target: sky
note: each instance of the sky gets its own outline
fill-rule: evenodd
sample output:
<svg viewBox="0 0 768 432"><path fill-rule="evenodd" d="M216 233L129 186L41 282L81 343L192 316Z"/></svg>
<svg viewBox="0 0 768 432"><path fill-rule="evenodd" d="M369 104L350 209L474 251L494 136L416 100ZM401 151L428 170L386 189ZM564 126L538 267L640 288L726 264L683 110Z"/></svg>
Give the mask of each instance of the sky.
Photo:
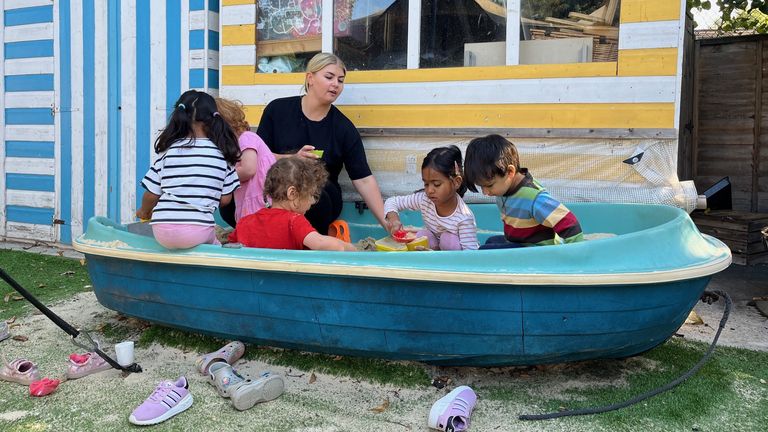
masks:
<svg viewBox="0 0 768 432"><path fill-rule="evenodd" d="M706 29L710 28L711 24L715 22L720 14L720 10L713 0L712 3L712 8L708 10L697 11L696 9L692 10L692 14L697 24L696 29L699 30Z"/></svg>

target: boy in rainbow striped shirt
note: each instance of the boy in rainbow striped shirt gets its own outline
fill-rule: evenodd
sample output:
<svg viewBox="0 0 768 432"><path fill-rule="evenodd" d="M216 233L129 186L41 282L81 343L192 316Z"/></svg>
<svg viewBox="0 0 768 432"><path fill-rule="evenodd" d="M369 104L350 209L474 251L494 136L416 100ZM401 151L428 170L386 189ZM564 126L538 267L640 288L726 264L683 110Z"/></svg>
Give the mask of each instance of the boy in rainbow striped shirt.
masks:
<svg viewBox="0 0 768 432"><path fill-rule="evenodd" d="M582 241L583 235L579 222L573 213L544 189L531 175L526 168L520 168L519 156L515 145L503 137L495 134L472 140L468 146L465 159L465 176L467 185L470 190L477 192L476 185L480 186L483 194L495 197L504 225L504 236L491 236L479 249L495 249L539 245L549 245Z"/></svg>

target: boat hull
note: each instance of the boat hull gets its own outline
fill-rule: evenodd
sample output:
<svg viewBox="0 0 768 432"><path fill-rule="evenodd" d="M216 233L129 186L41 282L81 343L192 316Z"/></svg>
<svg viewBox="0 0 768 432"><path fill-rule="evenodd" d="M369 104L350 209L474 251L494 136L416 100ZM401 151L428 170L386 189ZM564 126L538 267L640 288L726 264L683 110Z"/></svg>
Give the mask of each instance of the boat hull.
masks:
<svg viewBox="0 0 768 432"><path fill-rule="evenodd" d="M281 273L133 261L90 255L87 260L97 298L104 306L124 314L176 328L255 343L309 351L402 360L413 360L442 365L487 366L540 364L600 358L622 358L644 352L663 342L679 328L708 283L709 277L645 285L561 286L521 286L453 283L449 281L410 281L330 276L309 278L301 273Z"/></svg>
<svg viewBox="0 0 768 432"><path fill-rule="evenodd" d="M585 203L571 206L587 233L608 233L604 238L567 245L479 251L360 252L293 251L249 248L234 249L205 245L182 251L167 251L152 238L131 234L126 227L102 218L90 219L86 233L73 243L86 256L96 296L103 305L124 314L181 329L261 344L318 352L465 366L523 365L633 356L663 342L677 330L704 290L711 276L730 265L730 251L721 241L701 234L685 212L666 206ZM355 240L369 236L379 238L385 234L368 212L359 212L349 206L342 213ZM499 232L499 213L495 205L472 205L478 224L480 241ZM401 214L404 223L420 224L419 214Z"/></svg>

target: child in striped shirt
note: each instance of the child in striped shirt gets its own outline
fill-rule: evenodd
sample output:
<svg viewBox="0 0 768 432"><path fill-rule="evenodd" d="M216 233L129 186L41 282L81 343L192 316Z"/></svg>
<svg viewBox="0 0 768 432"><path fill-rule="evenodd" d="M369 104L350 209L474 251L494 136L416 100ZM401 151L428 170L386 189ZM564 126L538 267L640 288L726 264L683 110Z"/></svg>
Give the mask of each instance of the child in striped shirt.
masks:
<svg viewBox="0 0 768 432"><path fill-rule="evenodd" d="M420 210L425 228L417 232L417 236L427 236L430 248L434 250L453 250L478 249L477 230L474 215L462 198L467 188L464 182L461 169L462 161L461 152L458 147L452 146L435 148L428 153L422 164L422 177L424 184L424 189L407 196L390 197L385 202L384 210L391 234L402 229L398 212L405 209Z"/></svg>
<svg viewBox="0 0 768 432"><path fill-rule="evenodd" d="M154 237L160 244L169 249L191 248L200 244L220 244L215 235L214 212L219 205L230 202L234 191L240 184L234 167L241 154L237 137L231 128L219 115L214 98L206 93L190 90L181 95L175 105L168 124L156 140L154 146L156 153L161 155L150 168L142 181L142 185L146 190L136 214L140 219L151 219Z"/></svg>
<svg viewBox="0 0 768 432"><path fill-rule="evenodd" d="M538 245L550 245L560 243L571 243L583 240L582 230L576 216L543 188L531 175L526 168L520 168L519 157L516 146L501 136L493 134L485 137L473 139L467 147L465 170L467 184L469 189L476 192L475 184L480 186L484 195L495 196L504 225L504 236L491 236L480 249L494 249Z"/></svg>

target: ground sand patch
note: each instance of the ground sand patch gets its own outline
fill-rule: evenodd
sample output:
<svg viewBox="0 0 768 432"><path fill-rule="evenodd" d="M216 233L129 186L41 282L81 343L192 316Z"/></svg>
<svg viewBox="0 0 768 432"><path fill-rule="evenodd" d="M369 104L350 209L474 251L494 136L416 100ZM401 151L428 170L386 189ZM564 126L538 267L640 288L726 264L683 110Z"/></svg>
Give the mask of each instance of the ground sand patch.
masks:
<svg viewBox="0 0 768 432"><path fill-rule="evenodd" d="M187 375L195 402L188 411L158 426L152 430L238 430L293 431L427 431L427 416L434 401L456 386L466 384L476 389L480 399L472 419L472 431L599 430L594 427L580 429L569 421L524 423L517 420L518 414L542 412L535 401L545 397L567 401L574 389L626 386L626 373L651 370L659 366L644 358L613 362L606 370L605 364L587 362L563 365L517 368L453 368L424 366L431 377L446 376L451 380L446 388L438 389L427 383L418 388L402 388L316 372L300 370L253 361L240 361L235 366L255 374L266 369L283 375L286 380L286 393L275 401L259 405L245 412L237 412L227 399L222 399L194 368L194 360L200 354L154 344L148 347L136 349L136 359L144 369L143 373L125 376L114 370L63 383L55 393L45 398L30 398L26 387L0 381L0 430L126 430L131 426L127 419L130 412L150 394L158 381ZM0 344L0 352L8 359L26 357L38 363L42 377L63 378L68 355L79 350L71 344L67 335L44 316L38 314L19 319L12 332L30 337L27 342L8 340ZM83 293L53 307L55 312L77 327L93 330L108 320L118 321L118 315L104 308L97 302L93 293ZM487 397L496 389L530 395L531 403L519 404ZM381 414L373 411L388 400L388 408ZM111 343L103 346L108 353L114 353Z"/></svg>

